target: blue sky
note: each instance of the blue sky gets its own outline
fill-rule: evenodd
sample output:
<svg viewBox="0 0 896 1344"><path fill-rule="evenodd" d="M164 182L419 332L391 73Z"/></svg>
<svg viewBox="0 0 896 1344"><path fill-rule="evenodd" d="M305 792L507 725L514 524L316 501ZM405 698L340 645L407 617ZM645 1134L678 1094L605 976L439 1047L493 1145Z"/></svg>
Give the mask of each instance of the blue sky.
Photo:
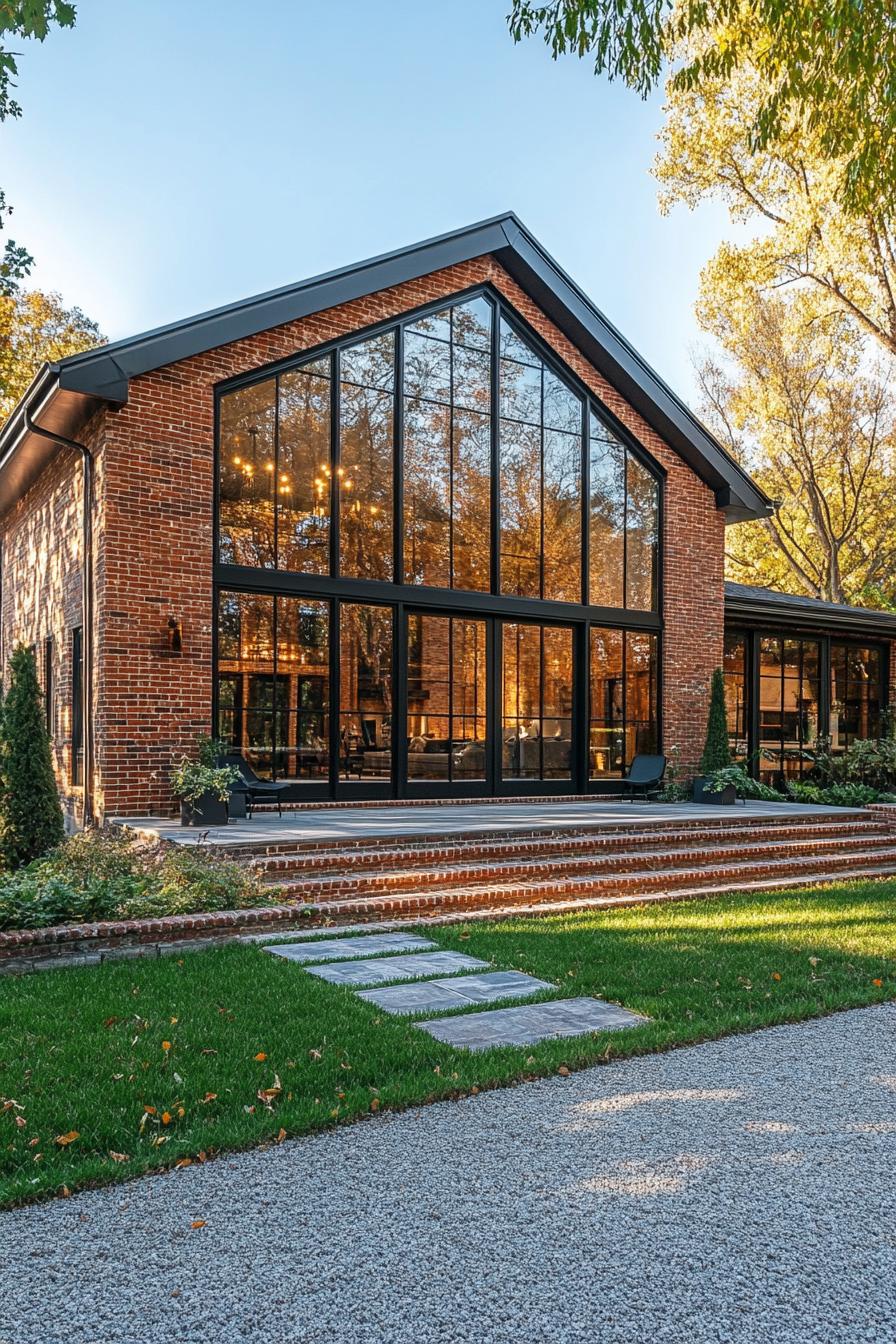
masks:
<svg viewBox="0 0 896 1344"><path fill-rule="evenodd" d="M19 97L25 116L1 128L3 184L15 209L12 231L38 258L33 282L83 306L113 339L512 209L675 388L693 400L689 350L700 338L692 313L699 269L731 227L717 207L660 217L650 170L661 107L593 76L588 62L553 61L539 39L514 47L504 21L510 0L452 0L448 5L406 0L344 0L324 8L307 0L270 0L253 6L218 0L81 0L76 28L27 46L20 62Z"/></svg>

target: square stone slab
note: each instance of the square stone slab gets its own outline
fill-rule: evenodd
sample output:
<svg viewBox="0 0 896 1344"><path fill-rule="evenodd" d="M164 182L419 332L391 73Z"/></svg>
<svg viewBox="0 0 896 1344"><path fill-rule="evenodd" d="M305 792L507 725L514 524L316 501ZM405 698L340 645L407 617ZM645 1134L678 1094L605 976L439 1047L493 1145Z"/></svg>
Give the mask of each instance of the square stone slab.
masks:
<svg viewBox="0 0 896 1344"><path fill-rule="evenodd" d="M467 1015L429 1021L417 1025L437 1039L457 1047L477 1050L508 1045L529 1045L545 1039L573 1036L640 1025L648 1019L615 1005L592 998L578 998L511 1007Z"/></svg>
<svg viewBox="0 0 896 1344"><path fill-rule="evenodd" d="M332 983L359 986L382 984L391 980L423 978L439 974L445 975L457 971L487 968L489 963L467 955L446 951L437 952L326 964L306 967L308 973L318 976Z"/></svg>
<svg viewBox="0 0 896 1344"><path fill-rule="evenodd" d="M400 933L383 933L338 939L320 939L315 941L268 946L262 950L290 960L304 963L392 953L416 952L435 947L434 943L422 936Z"/></svg>
<svg viewBox="0 0 896 1344"><path fill-rule="evenodd" d="M519 971L499 971L482 974L360 991L358 997L375 1004L391 1013L406 1014L430 1010L438 1011L508 997L523 997L554 986Z"/></svg>

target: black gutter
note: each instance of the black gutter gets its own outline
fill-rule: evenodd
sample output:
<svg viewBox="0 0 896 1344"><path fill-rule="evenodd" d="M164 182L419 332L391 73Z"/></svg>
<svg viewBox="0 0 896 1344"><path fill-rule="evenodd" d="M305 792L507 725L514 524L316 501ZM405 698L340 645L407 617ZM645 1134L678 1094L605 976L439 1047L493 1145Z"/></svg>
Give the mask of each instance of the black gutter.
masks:
<svg viewBox="0 0 896 1344"><path fill-rule="evenodd" d="M91 451L82 443L45 429L34 422L30 409L26 406L24 412L25 422L29 432L81 454L83 465L82 539L83 546L82 591L83 665L82 686L83 741L84 749L83 824L87 828L95 823L92 794L93 768L93 597L93 541L92 518L94 463Z"/></svg>
<svg viewBox="0 0 896 1344"><path fill-rule="evenodd" d="M838 609L834 604L820 603L816 606L795 597L793 601L726 595L724 604L725 622L735 622L756 628L841 631L873 639L896 639L896 614L845 606Z"/></svg>

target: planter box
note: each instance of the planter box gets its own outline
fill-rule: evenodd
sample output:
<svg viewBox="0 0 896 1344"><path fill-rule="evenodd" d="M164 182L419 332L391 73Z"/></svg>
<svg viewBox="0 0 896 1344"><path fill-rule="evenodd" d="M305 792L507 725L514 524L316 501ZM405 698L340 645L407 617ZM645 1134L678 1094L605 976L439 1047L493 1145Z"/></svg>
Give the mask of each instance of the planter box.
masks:
<svg viewBox="0 0 896 1344"><path fill-rule="evenodd" d="M207 793L203 795L193 803L181 802L181 826L225 826L228 821L228 806L226 801L221 801L216 795Z"/></svg>
<svg viewBox="0 0 896 1344"><path fill-rule="evenodd" d="M692 802L714 805L734 805L737 800L735 785L729 785L720 791L712 791L709 787L709 777L698 777L693 780L692 797Z"/></svg>

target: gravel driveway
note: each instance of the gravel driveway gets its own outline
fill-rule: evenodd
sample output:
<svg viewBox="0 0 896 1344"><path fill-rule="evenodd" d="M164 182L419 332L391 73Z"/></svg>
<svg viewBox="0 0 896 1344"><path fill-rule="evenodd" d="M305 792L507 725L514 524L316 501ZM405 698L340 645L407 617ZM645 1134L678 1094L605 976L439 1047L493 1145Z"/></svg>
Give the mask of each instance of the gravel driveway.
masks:
<svg viewBox="0 0 896 1344"><path fill-rule="evenodd" d="M470 1341L476 1344L745 1341L849 1343L896 1340L896 1006L887 1005L632 1061L433 1107L111 1189L0 1216L0 1339L6 1344L143 1344L154 1339L206 1344L232 1340L392 1342Z"/></svg>

